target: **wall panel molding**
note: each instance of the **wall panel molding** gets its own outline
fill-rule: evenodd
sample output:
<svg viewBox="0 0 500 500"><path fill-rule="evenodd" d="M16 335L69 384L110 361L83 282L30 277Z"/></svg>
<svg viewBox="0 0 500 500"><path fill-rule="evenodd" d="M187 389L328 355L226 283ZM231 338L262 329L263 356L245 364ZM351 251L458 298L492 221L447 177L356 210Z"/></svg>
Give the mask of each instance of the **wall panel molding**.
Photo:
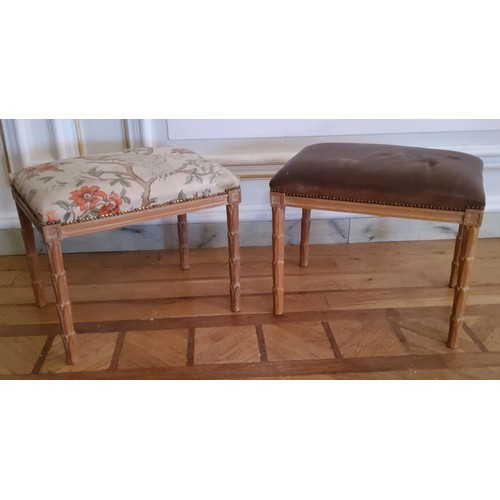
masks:
<svg viewBox="0 0 500 500"><path fill-rule="evenodd" d="M22 168L26 166L23 159L29 158L29 151L24 150L22 153L20 150L20 143L18 139L18 133L24 136L24 141L26 144L27 140L24 124L16 124L16 122L22 122L25 120L15 120L5 119L2 120L7 154L9 158L11 170L13 174ZM21 144L23 141L23 137L21 137ZM16 126L19 132L16 133Z"/></svg>
<svg viewBox="0 0 500 500"><path fill-rule="evenodd" d="M468 120L444 119L364 119L360 120L352 119L299 119L295 120L279 119L269 119L265 120L253 119L207 119L195 120L175 119L169 121L170 139L175 140L206 139L226 139L230 138L243 139L263 137L277 137L340 136L359 134L368 135L385 134L450 132L495 130L500 129L500 120L489 119L483 120L472 119Z"/></svg>
<svg viewBox="0 0 500 500"><path fill-rule="evenodd" d="M0 142L1 156L2 168L4 169L8 180L12 172L11 164L7 149L7 145L6 140L3 124L0 118Z"/></svg>
<svg viewBox="0 0 500 500"><path fill-rule="evenodd" d="M33 163L31 154L30 143L28 135L28 128L27 120L13 120L13 125L19 161L21 168L32 165Z"/></svg>
<svg viewBox="0 0 500 500"><path fill-rule="evenodd" d="M135 148L142 147L143 143L141 133L141 120L133 119L127 119L126 121L128 125L129 140L131 148Z"/></svg>
<svg viewBox="0 0 500 500"><path fill-rule="evenodd" d="M75 120L61 119L55 119L53 120L49 120L54 148L56 154L55 159L60 160L66 158L74 157L79 155L77 133L75 124Z"/></svg>
<svg viewBox="0 0 500 500"><path fill-rule="evenodd" d="M365 136L361 135L346 137L292 137L288 138L172 140L169 135L171 122L167 120L139 119L116 120L81 120L81 144L87 154L104 150L126 148L127 142L133 147L169 145L192 148L210 159L220 162L242 177L243 201L241 208L241 221L270 221L270 211L268 199L268 179L290 158L303 147L309 144L322 141L380 142L456 150L482 157L485 165L484 175L488 212L500 212L500 131L480 132L476 131L447 134L430 133L422 134L385 134ZM12 172L21 168L43 162L78 156L79 150L76 120L2 120L5 147ZM7 182L0 185L1 208L0 217L0 229L19 227ZM191 221L201 223L221 222L226 219L223 209L194 215ZM332 218L332 213L312 213L315 218ZM287 215L291 218L299 217L298 213L292 211ZM336 218L349 218L349 214L337 214Z"/></svg>

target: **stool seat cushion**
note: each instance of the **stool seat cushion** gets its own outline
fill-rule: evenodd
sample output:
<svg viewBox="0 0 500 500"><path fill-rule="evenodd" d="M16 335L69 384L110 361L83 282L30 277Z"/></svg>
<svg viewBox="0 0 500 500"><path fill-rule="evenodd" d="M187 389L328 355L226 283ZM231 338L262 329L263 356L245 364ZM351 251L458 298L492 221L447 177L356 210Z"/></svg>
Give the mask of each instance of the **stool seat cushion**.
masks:
<svg viewBox="0 0 500 500"><path fill-rule="evenodd" d="M477 157L459 152L424 148L374 144L344 143L321 143L306 147L290 160L273 177L270 182L271 191L284 193L291 196L300 196L322 198L343 201L462 211L468 209L484 209L485 199L482 176L483 162Z"/></svg>
<svg viewBox="0 0 500 500"><path fill-rule="evenodd" d="M187 149L162 147L126 150L114 153L86 156L47 163L33 167L24 168L15 175L12 181L13 187L43 224L68 224L180 202L220 195L239 187L239 179L223 166L207 160Z"/></svg>

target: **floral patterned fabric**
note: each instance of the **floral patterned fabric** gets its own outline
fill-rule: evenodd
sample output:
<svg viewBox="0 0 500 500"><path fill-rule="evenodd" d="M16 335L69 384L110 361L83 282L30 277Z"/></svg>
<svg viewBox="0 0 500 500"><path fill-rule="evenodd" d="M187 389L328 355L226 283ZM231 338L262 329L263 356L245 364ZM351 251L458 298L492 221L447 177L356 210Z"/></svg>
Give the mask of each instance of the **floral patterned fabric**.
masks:
<svg viewBox="0 0 500 500"><path fill-rule="evenodd" d="M22 169L13 178L13 186L44 224L60 223L67 224L178 202L219 195L239 186L239 179L227 169L216 163L208 161L188 149L162 147L126 150L119 152L73 158Z"/></svg>

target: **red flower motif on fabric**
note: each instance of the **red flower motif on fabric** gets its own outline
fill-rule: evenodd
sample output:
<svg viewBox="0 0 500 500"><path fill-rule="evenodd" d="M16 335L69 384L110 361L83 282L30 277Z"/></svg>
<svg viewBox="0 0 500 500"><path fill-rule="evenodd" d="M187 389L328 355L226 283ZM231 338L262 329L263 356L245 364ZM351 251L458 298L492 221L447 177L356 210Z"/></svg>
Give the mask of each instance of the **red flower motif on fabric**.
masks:
<svg viewBox="0 0 500 500"><path fill-rule="evenodd" d="M49 210L47 210L44 214L46 222L49 223L57 222L58 221L58 217L55 211L51 209Z"/></svg>
<svg viewBox="0 0 500 500"><path fill-rule="evenodd" d="M75 201L79 207L81 211L90 210L94 209L100 201L107 201L107 195L97 186L82 186L81 189L76 190L71 192L70 200Z"/></svg>
<svg viewBox="0 0 500 500"><path fill-rule="evenodd" d="M109 196L108 200L105 200L105 204L99 209L99 216L101 217L105 215L116 214L120 213L120 206L123 202L119 195L113 191Z"/></svg>
<svg viewBox="0 0 500 500"><path fill-rule="evenodd" d="M58 164L54 163L48 163L32 167L28 167L21 170L20 173L28 178L26 179L31 179L31 178L44 173L62 171L58 168Z"/></svg>

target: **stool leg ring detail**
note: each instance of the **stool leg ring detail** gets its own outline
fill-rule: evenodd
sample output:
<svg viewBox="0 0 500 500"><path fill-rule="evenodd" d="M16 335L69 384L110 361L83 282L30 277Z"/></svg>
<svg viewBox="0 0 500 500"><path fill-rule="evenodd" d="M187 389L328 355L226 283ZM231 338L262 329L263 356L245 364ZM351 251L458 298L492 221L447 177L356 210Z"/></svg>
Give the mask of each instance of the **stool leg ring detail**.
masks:
<svg viewBox="0 0 500 500"><path fill-rule="evenodd" d="M284 312L284 249L285 227L285 205L283 195L276 193L271 193L272 219L272 233L273 255L273 311L275 315L282 315Z"/></svg>
<svg viewBox="0 0 500 500"><path fill-rule="evenodd" d="M300 267L308 267L309 251L309 237L310 233L311 213L311 209L302 209L301 230L300 253Z"/></svg>
<svg viewBox="0 0 500 500"><path fill-rule="evenodd" d="M454 299L450 321L449 335L447 342L447 346L451 348L456 348L458 343L458 338L463 322L466 303L469 290L470 272L474 258L478 237L479 227L465 227L463 234L463 241L461 245L460 258L459 257L457 283L455 288Z"/></svg>
<svg viewBox="0 0 500 500"><path fill-rule="evenodd" d="M76 335L74 328L72 312L63 260L63 257L60 240L53 240L51 241L45 241L50 264L52 281L57 303L57 309L62 329L62 337L65 349L67 364L73 365L78 363Z"/></svg>
<svg viewBox="0 0 500 500"><path fill-rule="evenodd" d="M239 190L228 192L228 202L226 207L228 235L229 265L231 309L234 313L240 311L241 305L240 272L240 249L239 226L239 204L241 199L241 195Z"/></svg>
<svg viewBox="0 0 500 500"><path fill-rule="evenodd" d="M190 268L189 261L189 248L188 237L187 218L187 214L179 214L177 217L178 221L177 222L178 235L179 245L180 267L182 270L186 270Z"/></svg>
<svg viewBox="0 0 500 500"><path fill-rule="evenodd" d="M459 262L462 251L462 246L464 239L465 224L460 224L455 244L455 247L451 271L449 285L450 288L455 288L457 284L458 276Z"/></svg>
<svg viewBox="0 0 500 500"><path fill-rule="evenodd" d="M32 287L36 303L38 307L46 307L46 300L38 256L35 243L34 232L33 226L23 210L16 204L17 209L21 226L21 230L26 252L28 267L30 275Z"/></svg>

